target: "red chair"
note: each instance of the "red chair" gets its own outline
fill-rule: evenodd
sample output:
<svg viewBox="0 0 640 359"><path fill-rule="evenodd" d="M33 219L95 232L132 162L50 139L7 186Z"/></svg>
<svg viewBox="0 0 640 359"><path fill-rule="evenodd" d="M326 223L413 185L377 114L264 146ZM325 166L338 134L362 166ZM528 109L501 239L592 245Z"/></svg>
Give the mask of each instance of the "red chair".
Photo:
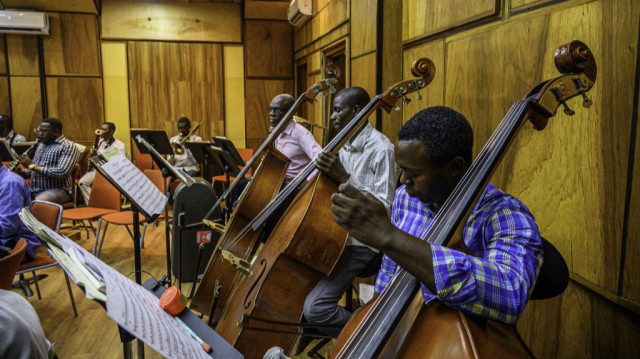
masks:
<svg viewBox="0 0 640 359"><path fill-rule="evenodd" d="M22 237L16 244L10 254L5 257L0 259L0 289L9 290L12 286L13 279L19 266L25 255L27 246L27 241Z"/></svg>

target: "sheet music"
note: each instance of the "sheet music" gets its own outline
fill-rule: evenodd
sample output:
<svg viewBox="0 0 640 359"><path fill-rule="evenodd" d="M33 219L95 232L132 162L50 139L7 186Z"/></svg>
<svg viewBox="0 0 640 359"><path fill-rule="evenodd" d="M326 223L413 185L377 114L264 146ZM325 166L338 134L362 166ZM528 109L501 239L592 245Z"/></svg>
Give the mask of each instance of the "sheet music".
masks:
<svg viewBox="0 0 640 359"><path fill-rule="evenodd" d="M123 189L140 208L144 212L152 216L161 214L166 204L167 199L159 189L134 165L124 155L118 155L102 165L102 169Z"/></svg>

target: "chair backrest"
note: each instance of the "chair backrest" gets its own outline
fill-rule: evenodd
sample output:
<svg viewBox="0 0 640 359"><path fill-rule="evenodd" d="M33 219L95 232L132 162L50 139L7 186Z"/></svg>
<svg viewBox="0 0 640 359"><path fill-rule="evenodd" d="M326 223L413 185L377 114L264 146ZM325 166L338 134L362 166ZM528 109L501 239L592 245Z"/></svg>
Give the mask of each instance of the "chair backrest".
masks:
<svg viewBox="0 0 640 359"><path fill-rule="evenodd" d="M254 149L250 148L238 148L237 150L240 156L245 162L245 163L249 161L252 157L254 153ZM248 169L250 170L248 172L250 176L252 173L252 169Z"/></svg>
<svg viewBox="0 0 640 359"><path fill-rule="evenodd" d="M63 207L56 203L46 201L38 200L33 200L32 203L32 212L36 219L44 224L51 229L57 232L59 231L61 221L62 217Z"/></svg>
<svg viewBox="0 0 640 359"><path fill-rule="evenodd" d="M96 173L94 181L91 188L92 188L88 204L89 207L103 208L107 209L120 210L121 196L119 191L99 173Z"/></svg>
<svg viewBox="0 0 640 359"><path fill-rule="evenodd" d="M73 168L71 173L72 185L71 201L63 204L63 208L68 208L75 207L76 203L77 195L77 185L79 181L81 169L80 163L76 163Z"/></svg>
<svg viewBox="0 0 640 359"><path fill-rule="evenodd" d="M162 171L157 169L152 170L150 169L146 169L148 170L144 170L144 175L148 177L160 191L160 192L164 193L165 189L165 184L167 189L169 185L169 178L164 178L162 174ZM166 181L164 185L162 181Z"/></svg>
<svg viewBox="0 0 640 359"><path fill-rule="evenodd" d="M150 154L142 154L138 152L136 155L136 166L142 171L153 168L153 162L152 158Z"/></svg>
<svg viewBox="0 0 640 359"><path fill-rule="evenodd" d="M8 290L12 287L13 279L17 270L25 255L27 247L27 241L23 238L21 238L14 247L12 252L7 256L1 259L0 260L0 289Z"/></svg>
<svg viewBox="0 0 640 359"><path fill-rule="evenodd" d="M543 247L543 256L544 260L536 281L534 289L531 295L530 299L534 300L539 299L546 299L554 297L564 292L568 285L569 279L569 271L566 263L559 251L548 241L544 238L541 238Z"/></svg>

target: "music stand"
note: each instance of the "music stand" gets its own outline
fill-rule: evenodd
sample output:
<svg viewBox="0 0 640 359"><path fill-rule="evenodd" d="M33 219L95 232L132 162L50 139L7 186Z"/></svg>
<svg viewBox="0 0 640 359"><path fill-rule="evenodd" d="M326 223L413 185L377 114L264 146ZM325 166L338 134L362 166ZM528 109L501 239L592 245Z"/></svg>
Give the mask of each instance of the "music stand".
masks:
<svg viewBox="0 0 640 359"><path fill-rule="evenodd" d="M210 145L203 148L210 158L217 162L221 168L223 168L225 175L225 186L228 187L231 181L231 177L236 177L240 174L240 170L239 166L243 166L245 162L238 163L229 152L219 147L212 145ZM228 209L227 214L231 213L233 209L232 207L233 201L232 195L233 194L229 193L227 201L228 201L227 206Z"/></svg>
<svg viewBox="0 0 640 359"><path fill-rule="evenodd" d="M13 146L13 150L17 153L15 154L20 155L22 154L36 142L34 141L30 141L32 142L24 142L14 143Z"/></svg>
<svg viewBox="0 0 640 359"><path fill-rule="evenodd" d="M245 161L240 155L232 141L229 140L222 136L216 136L212 138L217 147L219 147L227 151L233 158L236 162L242 166L245 166Z"/></svg>
<svg viewBox="0 0 640 359"><path fill-rule="evenodd" d="M208 166L209 156L207 152L206 154L204 148L212 144L207 141L187 141L185 144L187 149L190 151L197 163L203 164L203 177L209 181L208 170Z"/></svg>
<svg viewBox="0 0 640 359"><path fill-rule="evenodd" d="M10 147L8 142L4 138L0 138L0 160L3 162L9 162L14 161L17 159L13 154L13 152Z"/></svg>

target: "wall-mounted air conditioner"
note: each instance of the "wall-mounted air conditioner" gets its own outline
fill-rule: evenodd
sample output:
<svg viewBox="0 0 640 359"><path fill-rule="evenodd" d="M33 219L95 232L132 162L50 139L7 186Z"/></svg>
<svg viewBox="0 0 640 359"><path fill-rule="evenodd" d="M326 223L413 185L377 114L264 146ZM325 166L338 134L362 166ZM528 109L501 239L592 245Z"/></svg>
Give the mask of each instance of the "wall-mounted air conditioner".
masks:
<svg viewBox="0 0 640 359"><path fill-rule="evenodd" d="M299 27L305 24L312 16L312 0L292 0L288 9L287 14L289 22L295 26Z"/></svg>
<svg viewBox="0 0 640 359"><path fill-rule="evenodd" d="M0 33L24 34L41 35L49 35L49 23L48 14L43 12L25 11L6 11L0 11Z"/></svg>

